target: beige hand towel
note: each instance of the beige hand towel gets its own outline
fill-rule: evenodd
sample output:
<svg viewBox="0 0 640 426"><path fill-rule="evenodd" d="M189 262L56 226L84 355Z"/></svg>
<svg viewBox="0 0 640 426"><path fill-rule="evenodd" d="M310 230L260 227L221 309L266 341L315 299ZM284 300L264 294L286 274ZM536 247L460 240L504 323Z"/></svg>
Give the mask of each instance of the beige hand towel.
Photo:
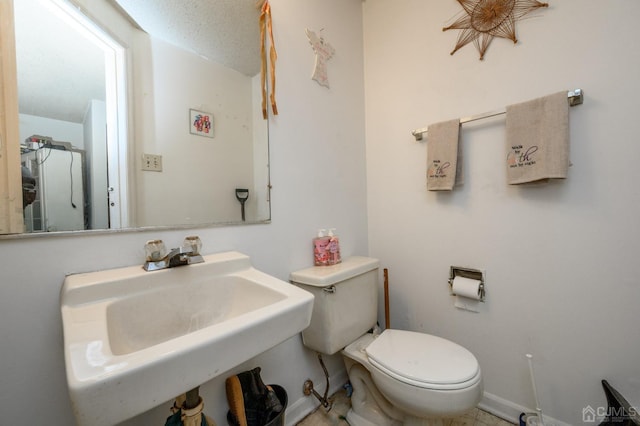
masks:
<svg viewBox="0 0 640 426"><path fill-rule="evenodd" d="M569 165L569 108L566 90L555 94L514 105L507 106L506 113L507 184L520 184L538 181L551 178L566 178Z"/></svg>
<svg viewBox="0 0 640 426"><path fill-rule="evenodd" d="M459 119L451 120L434 124L428 126L427 172L427 189L431 191L441 191L439 190L451 191L455 184L461 184L462 173L457 173L462 163L459 158L459 131L460 123Z"/></svg>

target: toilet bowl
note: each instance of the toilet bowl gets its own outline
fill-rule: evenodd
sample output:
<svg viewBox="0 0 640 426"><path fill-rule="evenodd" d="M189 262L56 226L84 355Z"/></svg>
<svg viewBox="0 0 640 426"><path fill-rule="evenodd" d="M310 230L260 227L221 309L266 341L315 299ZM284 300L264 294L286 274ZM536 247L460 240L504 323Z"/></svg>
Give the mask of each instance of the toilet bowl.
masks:
<svg viewBox="0 0 640 426"><path fill-rule="evenodd" d="M356 426L437 425L442 419L461 415L475 407L481 399L483 389L481 369L474 355L462 346L443 338L418 332L388 329L377 335L367 332L377 323L378 261L372 258L354 257L345 260L340 264L328 267L314 267L291 273L290 281L315 295L311 324L302 334L305 346L324 354L333 354L341 351L353 390L352 409L347 417L350 424Z"/></svg>
<svg viewBox="0 0 640 426"><path fill-rule="evenodd" d="M442 338L422 333L398 330L385 330L378 336L367 333L348 346L342 352L352 384L351 372L355 365L364 367L371 377L373 383L390 404L403 412L404 416L382 409L382 413L387 417L407 423L410 416L416 424L416 418L430 419L447 418L462 415L477 405L481 399L483 387L481 370L473 354L461 346ZM377 423L381 424L388 423L388 420L377 416ZM353 375L363 374L356 369ZM368 414L370 421L375 416Z"/></svg>

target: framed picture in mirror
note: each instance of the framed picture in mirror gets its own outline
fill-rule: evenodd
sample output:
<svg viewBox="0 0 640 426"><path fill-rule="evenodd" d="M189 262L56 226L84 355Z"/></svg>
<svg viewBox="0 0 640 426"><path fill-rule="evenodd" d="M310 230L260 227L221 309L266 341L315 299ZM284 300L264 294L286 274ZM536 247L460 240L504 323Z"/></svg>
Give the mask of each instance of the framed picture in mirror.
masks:
<svg viewBox="0 0 640 426"><path fill-rule="evenodd" d="M190 109L190 133L201 136L212 138L214 137L213 118L211 113L209 113L193 109Z"/></svg>

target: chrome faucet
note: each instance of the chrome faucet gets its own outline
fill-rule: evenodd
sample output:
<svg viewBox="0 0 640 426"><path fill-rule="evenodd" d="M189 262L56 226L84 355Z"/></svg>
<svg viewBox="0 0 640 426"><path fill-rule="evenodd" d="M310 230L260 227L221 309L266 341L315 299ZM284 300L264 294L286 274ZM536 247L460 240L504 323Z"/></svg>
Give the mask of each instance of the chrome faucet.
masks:
<svg viewBox="0 0 640 426"><path fill-rule="evenodd" d="M147 271L151 271L204 262L203 257L198 253L201 246L200 241L198 237L187 237L183 246L170 250L165 256L160 257L164 249L164 245L161 240L148 241L145 247L148 253L147 259L142 267Z"/></svg>

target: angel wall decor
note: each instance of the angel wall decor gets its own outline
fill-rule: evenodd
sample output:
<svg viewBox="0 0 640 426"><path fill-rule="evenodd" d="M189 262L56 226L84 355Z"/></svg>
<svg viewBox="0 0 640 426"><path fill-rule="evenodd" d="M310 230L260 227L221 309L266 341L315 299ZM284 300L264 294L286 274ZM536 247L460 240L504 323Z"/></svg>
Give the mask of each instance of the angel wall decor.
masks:
<svg viewBox="0 0 640 426"><path fill-rule="evenodd" d="M329 88L329 83L327 71L327 62L335 53L335 49L330 44L326 42L322 36L318 36L314 31L307 29L305 31L309 41L315 53L315 61L314 70L311 78L323 86Z"/></svg>

